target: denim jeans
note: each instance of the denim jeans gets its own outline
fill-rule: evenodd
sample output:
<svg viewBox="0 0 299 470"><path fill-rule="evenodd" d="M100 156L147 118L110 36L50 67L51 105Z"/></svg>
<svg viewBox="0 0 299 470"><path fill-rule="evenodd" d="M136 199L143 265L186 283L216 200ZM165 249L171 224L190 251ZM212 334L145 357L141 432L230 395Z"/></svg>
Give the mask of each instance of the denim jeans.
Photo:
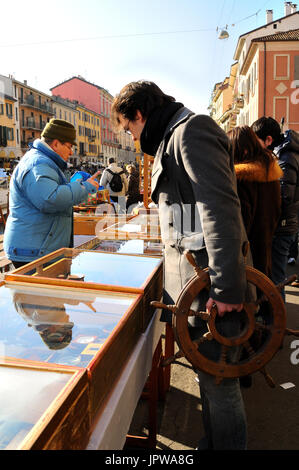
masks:
<svg viewBox="0 0 299 470"><path fill-rule="evenodd" d="M202 414L205 433L205 440L208 449L219 450L245 450L247 447L247 424L246 415L238 378L225 378L217 385L214 377L202 371L197 371L199 379L200 392L202 403ZM224 314L222 318L218 317L216 327L218 332L222 335L228 337L232 337L238 335L241 329L241 314L234 312ZM218 361L221 347L217 341L213 340L205 342L199 346L199 352L210 360ZM228 355L228 362L233 363L239 358L240 352L240 348L230 348L230 352ZM190 333L191 337L201 336L205 327L196 320L196 325L191 321L193 327L197 334L192 333L192 327Z"/></svg>
<svg viewBox="0 0 299 470"><path fill-rule="evenodd" d="M216 386L214 377L198 370L199 383L202 405L202 415L205 432L205 439L207 443L207 449L218 450L246 450L247 446L247 422L242 395L240 389L239 379L223 379L221 383Z"/></svg>
<svg viewBox="0 0 299 470"><path fill-rule="evenodd" d="M272 280L276 286L277 285L282 282L286 280L286 271L290 248L295 239L296 233L291 235L274 235L272 243ZM281 292L284 302L285 300L285 294L284 289Z"/></svg>

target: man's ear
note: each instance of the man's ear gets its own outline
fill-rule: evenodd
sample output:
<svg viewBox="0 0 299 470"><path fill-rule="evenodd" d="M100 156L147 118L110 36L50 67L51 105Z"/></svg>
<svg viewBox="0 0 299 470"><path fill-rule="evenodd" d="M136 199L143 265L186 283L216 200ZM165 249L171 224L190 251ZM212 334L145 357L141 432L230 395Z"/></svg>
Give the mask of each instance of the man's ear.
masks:
<svg viewBox="0 0 299 470"><path fill-rule="evenodd" d="M270 147L272 145L273 141L273 140L272 136L267 136L265 140L265 143L266 147Z"/></svg>
<svg viewBox="0 0 299 470"><path fill-rule="evenodd" d="M49 145L52 149L53 150L56 152L58 143L58 140L56 139L54 139Z"/></svg>
<svg viewBox="0 0 299 470"><path fill-rule="evenodd" d="M138 110L136 111L135 120L141 120L142 123L144 123L146 119L145 119L140 111L141 110Z"/></svg>

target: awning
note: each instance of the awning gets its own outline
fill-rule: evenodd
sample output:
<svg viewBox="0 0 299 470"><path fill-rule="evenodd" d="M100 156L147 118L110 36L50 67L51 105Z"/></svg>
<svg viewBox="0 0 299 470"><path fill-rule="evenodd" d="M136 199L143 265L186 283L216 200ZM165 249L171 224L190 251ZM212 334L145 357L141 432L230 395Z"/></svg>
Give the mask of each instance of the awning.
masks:
<svg viewBox="0 0 299 470"><path fill-rule="evenodd" d="M6 158L7 156L6 157L6 153L3 149L1 152L0 150L0 158Z"/></svg>
<svg viewBox="0 0 299 470"><path fill-rule="evenodd" d="M15 156L15 155L13 151L12 150L9 154L8 158L13 159L17 158Z"/></svg>

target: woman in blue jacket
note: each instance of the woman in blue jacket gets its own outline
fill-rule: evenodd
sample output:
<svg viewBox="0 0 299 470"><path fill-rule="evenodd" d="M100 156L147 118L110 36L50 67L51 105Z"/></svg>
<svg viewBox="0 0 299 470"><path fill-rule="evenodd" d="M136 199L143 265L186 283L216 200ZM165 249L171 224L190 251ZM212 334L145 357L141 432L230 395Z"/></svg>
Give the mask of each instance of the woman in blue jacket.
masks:
<svg viewBox="0 0 299 470"><path fill-rule="evenodd" d="M63 247L68 247L72 246L73 205L77 205L88 198L88 194L96 192L99 186L96 179L98 172L86 181L78 180L70 183L66 172L68 159L73 153L72 147L76 140L76 131L73 125L64 120L52 119L46 126L41 135L41 139L36 139L15 169L10 182L9 205L10 210L6 225L4 236L4 250L8 258L18 267Z"/></svg>

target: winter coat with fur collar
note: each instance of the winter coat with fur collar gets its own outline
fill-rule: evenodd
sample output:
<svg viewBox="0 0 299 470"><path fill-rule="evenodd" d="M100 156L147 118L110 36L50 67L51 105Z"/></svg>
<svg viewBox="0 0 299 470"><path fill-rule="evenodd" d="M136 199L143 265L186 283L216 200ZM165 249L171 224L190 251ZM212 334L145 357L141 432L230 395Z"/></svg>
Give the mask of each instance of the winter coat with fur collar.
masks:
<svg viewBox="0 0 299 470"><path fill-rule="evenodd" d="M275 159L270 166L267 176L266 170L262 164L258 162L251 162L235 164L238 193L241 203L242 214L248 238L250 243L254 267L271 277L271 249L273 236L280 218L281 206L281 196L279 179L284 175L278 163Z"/></svg>

